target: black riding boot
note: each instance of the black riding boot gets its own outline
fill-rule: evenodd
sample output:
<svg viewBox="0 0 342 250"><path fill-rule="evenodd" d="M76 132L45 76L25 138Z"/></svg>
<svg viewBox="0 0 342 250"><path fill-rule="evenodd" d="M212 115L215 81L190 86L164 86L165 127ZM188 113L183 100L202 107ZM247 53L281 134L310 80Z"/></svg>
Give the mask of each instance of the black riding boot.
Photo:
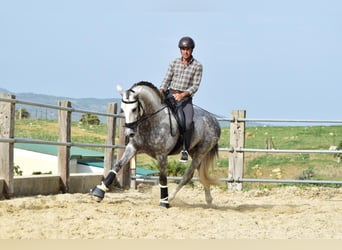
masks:
<svg viewBox="0 0 342 250"><path fill-rule="evenodd" d="M193 130L191 129L189 130L185 130L184 134L183 135L184 138L183 149L181 153L181 157L179 161L182 162L187 162L188 160L188 151L190 147L192 134Z"/></svg>

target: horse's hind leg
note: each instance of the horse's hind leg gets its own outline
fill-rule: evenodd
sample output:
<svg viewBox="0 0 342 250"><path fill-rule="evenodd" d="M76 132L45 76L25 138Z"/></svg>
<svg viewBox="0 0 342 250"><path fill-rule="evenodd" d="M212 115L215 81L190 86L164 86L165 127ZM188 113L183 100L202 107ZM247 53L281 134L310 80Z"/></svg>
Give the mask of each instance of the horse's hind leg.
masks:
<svg viewBox="0 0 342 250"><path fill-rule="evenodd" d="M192 158L193 160L190 166L186 172L183 176L182 180L180 182L177 186L173 193L170 195L169 196L169 201L173 200L182 187L188 183L192 178L194 174L195 168L196 170L199 166L201 162L201 157L197 155L197 156ZM207 204L210 205L212 204L213 198L212 198L210 189L210 185L206 186L202 185L204 186L205 198Z"/></svg>
<svg viewBox="0 0 342 250"><path fill-rule="evenodd" d="M196 167L194 167L194 161L195 163L194 159L190 166L186 172L183 176L181 181L180 182L177 186L176 188L170 196L169 194L169 201L173 200L178 192L179 192L181 188L185 185L192 179L194 173L194 169L195 171Z"/></svg>
<svg viewBox="0 0 342 250"><path fill-rule="evenodd" d="M205 198L208 205L211 205L213 200L213 199L211 195L210 188L210 186L206 186L208 187L204 187L205 194Z"/></svg>

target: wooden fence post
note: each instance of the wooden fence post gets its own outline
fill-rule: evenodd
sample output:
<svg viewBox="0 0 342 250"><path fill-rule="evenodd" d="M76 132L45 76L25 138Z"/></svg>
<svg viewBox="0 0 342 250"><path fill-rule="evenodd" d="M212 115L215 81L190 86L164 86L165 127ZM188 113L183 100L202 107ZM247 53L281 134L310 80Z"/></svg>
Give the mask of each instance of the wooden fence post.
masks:
<svg viewBox="0 0 342 250"><path fill-rule="evenodd" d="M3 190L0 190L1 194L2 192L6 198L9 198L14 192L14 142L0 142L0 179L4 179L5 183ZM0 138L7 139L14 139L15 110L15 103L8 101L0 101ZM0 93L0 98L9 99L15 99L14 95L4 93Z"/></svg>
<svg viewBox="0 0 342 250"><path fill-rule="evenodd" d="M116 127L116 117L108 116L107 119L107 133L106 144L109 145L115 145ZM109 172L112 168L114 161L114 148L105 148L104 163L104 171L103 176L107 176ZM117 110L117 103L109 103L107 106L107 113L110 114L116 114Z"/></svg>
<svg viewBox="0 0 342 250"><path fill-rule="evenodd" d="M120 186L125 189L129 189L131 186L131 177L130 164L128 164L124 166L123 165L117 176L118 177L118 181ZM124 125L125 123L125 119L123 118L120 119L119 136L119 145L126 145L127 141L126 140ZM117 160L121 159L122 155L123 155L124 149L120 148L117 151Z"/></svg>
<svg viewBox="0 0 342 250"><path fill-rule="evenodd" d="M229 163L228 178L232 178L236 180L243 178L244 164L244 152L237 152L237 149L244 148L245 142L245 121L238 121L239 118L246 118L246 110L233 110L231 114L232 121L230 124L230 145L233 149L233 153L230 153L229 159ZM228 183L228 189L233 190L242 190L242 183L238 183L234 182L235 183Z"/></svg>
<svg viewBox="0 0 342 250"><path fill-rule="evenodd" d="M61 179L61 190L64 194L69 191L70 171L70 145L59 145L58 148L58 172ZM58 112L59 134L59 142L67 143L71 143L71 111L69 110L60 109ZM58 104L60 107L67 108L71 108L71 101L59 101Z"/></svg>

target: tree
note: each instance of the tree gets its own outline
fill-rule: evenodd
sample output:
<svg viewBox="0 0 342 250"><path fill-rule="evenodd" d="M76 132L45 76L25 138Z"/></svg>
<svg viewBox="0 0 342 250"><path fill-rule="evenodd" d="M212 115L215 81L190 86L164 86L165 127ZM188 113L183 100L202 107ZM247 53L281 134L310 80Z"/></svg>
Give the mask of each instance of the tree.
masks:
<svg viewBox="0 0 342 250"><path fill-rule="evenodd" d="M84 125L99 125L100 123L100 121L97 115L92 114L88 113L84 113L86 114L83 114L80 120L80 123Z"/></svg>
<svg viewBox="0 0 342 250"><path fill-rule="evenodd" d="M16 113L15 115L16 119L26 119L30 118L30 114L25 108L21 108L17 110L16 109Z"/></svg>

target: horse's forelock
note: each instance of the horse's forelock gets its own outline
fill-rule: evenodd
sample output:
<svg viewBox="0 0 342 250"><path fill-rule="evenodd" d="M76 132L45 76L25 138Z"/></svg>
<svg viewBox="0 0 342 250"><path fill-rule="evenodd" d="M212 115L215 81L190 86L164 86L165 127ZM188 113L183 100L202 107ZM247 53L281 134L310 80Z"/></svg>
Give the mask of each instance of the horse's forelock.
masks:
<svg viewBox="0 0 342 250"><path fill-rule="evenodd" d="M137 98L135 96L135 92L132 88L128 90L123 93L122 98L123 101L133 101Z"/></svg>

